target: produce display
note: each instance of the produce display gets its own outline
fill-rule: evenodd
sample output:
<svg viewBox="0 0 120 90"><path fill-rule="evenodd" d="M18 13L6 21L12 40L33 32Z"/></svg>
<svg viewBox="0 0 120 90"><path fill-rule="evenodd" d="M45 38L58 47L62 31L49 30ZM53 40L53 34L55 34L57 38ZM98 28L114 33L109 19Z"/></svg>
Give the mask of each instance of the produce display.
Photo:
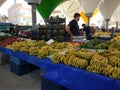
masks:
<svg viewBox="0 0 120 90"><path fill-rule="evenodd" d="M82 44L81 43L80 48L93 49L108 49L108 44L104 42L97 39L92 39L92 40L84 44Z"/></svg>
<svg viewBox="0 0 120 90"><path fill-rule="evenodd" d="M85 69L91 72L97 73L100 74L111 77L111 78L120 79L120 56L118 56L118 54L115 56L116 53L120 53L120 52L103 51L97 52L92 52L86 51L88 52L84 51L86 52L81 51L83 52L79 51L70 51L68 52L67 50L66 54L55 53L52 58L53 63L62 63L66 65L73 66L73 67Z"/></svg>
<svg viewBox="0 0 120 90"><path fill-rule="evenodd" d="M93 36L96 37L109 37L110 35L110 33L101 31L99 32L95 32Z"/></svg>
<svg viewBox="0 0 120 90"><path fill-rule="evenodd" d="M37 41L27 40L29 41L15 42L11 45L8 45L6 48L12 49L14 51L19 51L27 53L31 55L38 56L38 58L44 58L58 52L61 52L67 49L71 49L72 50L77 48L80 46L78 44L74 44L66 42L60 42L62 43L56 42L55 42L49 45L44 41L43 40L39 41Z"/></svg>
<svg viewBox="0 0 120 90"><path fill-rule="evenodd" d="M114 37L111 41L110 39L109 46L109 50L114 51L120 51L120 36L116 36L118 37Z"/></svg>
<svg viewBox="0 0 120 90"><path fill-rule="evenodd" d="M101 74L112 78L119 79L120 79L120 48L119 50L120 44L120 36L116 36L118 37L115 37L107 43L97 40L99 39L94 39L89 42L86 43L82 45L74 44L67 42L58 42L56 41L50 44L48 44L44 41L43 40L39 41L35 41L29 40L22 41L11 39L9 40L12 40L10 44L6 44L7 46L6 48L12 49L14 51L19 51L27 53L30 55L36 56L41 59L44 58L50 57L52 62L57 64L61 63L66 65L78 68L85 69L85 70L99 74ZM100 50L92 52L88 51L85 49L83 48L96 49L107 49L109 50L99 51ZM78 50L77 50L79 47L84 49Z"/></svg>
<svg viewBox="0 0 120 90"><path fill-rule="evenodd" d="M16 41L18 41L16 42L22 41L16 38L7 38L7 39L0 41L0 46L5 47L8 45L10 45Z"/></svg>

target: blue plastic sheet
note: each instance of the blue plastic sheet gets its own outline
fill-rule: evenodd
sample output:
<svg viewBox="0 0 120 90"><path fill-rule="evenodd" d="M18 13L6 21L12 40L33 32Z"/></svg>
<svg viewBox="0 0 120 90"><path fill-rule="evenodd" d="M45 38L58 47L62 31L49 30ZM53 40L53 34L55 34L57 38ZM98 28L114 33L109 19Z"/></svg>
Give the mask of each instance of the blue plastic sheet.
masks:
<svg viewBox="0 0 120 90"><path fill-rule="evenodd" d="M13 53L14 52L10 49L4 48L5 47L0 47L0 52L3 52L5 54L12 55Z"/></svg>
<svg viewBox="0 0 120 90"><path fill-rule="evenodd" d="M6 49L7 48L1 47L0 48L0 52L1 52L5 53Z"/></svg>
<svg viewBox="0 0 120 90"><path fill-rule="evenodd" d="M120 90L120 80L115 80L115 84L113 85L115 85L115 89L113 90Z"/></svg>
<svg viewBox="0 0 120 90"><path fill-rule="evenodd" d="M64 65L63 64L55 65L49 64L51 65L47 65L49 66L47 67L45 76L46 78L55 82L65 87L70 89L71 90L114 90L114 80L104 76L95 74L90 72L88 72L84 70L78 69Z"/></svg>

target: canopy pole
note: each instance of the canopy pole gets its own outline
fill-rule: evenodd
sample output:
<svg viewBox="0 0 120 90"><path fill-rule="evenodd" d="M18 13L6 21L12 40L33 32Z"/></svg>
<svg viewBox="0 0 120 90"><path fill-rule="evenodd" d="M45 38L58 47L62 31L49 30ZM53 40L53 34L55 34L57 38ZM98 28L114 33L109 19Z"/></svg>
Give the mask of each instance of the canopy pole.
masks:
<svg viewBox="0 0 120 90"><path fill-rule="evenodd" d="M120 22L116 21L116 30L118 30L119 23Z"/></svg>
<svg viewBox="0 0 120 90"><path fill-rule="evenodd" d="M105 19L106 23L106 30L108 30L108 26L110 19Z"/></svg>
<svg viewBox="0 0 120 90"><path fill-rule="evenodd" d="M36 5L34 4L32 4L32 29L35 29L36 21Z"/></svg>
<svg viewBox="0 0 120 90"><path fill-rule="evenodd" d="M90 26L90 17L91 17L93 13L86 13L85 15L87 16L88 20L88 26Z"/></svg>

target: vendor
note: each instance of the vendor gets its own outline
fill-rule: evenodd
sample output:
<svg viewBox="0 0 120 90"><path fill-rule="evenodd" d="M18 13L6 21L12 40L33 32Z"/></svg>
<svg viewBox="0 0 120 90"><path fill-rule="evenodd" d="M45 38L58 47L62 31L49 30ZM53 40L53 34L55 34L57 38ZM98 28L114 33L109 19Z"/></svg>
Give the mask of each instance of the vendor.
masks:
<svg viewBox="0 0 120 90"><path fill-rule="evenodd" d="M91 39L92 35L91 29L88 25L87 27L86 24L82 24L83 30L84 32L85 30L86 35L86 39L89 40Z"/></svg>
<svg viewBox="0 0 120 90"><path fill-rule="evenodd" d="M74 15L74 19L71 21L70 22L68 25L66 29L66 31L68 34L68 41L72 41L73 40L73 36L79 36L80 34L79 25L78 27L78 22L80 18L80 14L79 13L75 13Z"/></svg>

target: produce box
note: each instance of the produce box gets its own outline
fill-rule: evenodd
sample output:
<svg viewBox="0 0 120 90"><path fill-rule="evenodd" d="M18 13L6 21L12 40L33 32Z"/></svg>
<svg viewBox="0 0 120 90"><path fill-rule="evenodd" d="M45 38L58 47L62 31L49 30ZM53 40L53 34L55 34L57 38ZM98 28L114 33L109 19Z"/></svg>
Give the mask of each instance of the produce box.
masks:
<svg viewBox="0 0 120 90"><path fill-rule="evenodd" d="M12 72L19 76L26 74L34 70L38 69L39 68L33 65L28 63L21 65L17 65L16 63L12 62L10 62L10 66L11 72Z"/></svg>
<svg viewBox="0 0 120 90"><path fill-rule="evenodd" d="M9 63L9 56L0 52L0 65L4 65Z"/></svg>
<svg viewBox="0 0 120 90"><path fill-rule="evenodd" d="M16 64L17 65L22 65L27 64L27 62L20 59L14 56L10 56L10 62L12 62Z"/></svg>

